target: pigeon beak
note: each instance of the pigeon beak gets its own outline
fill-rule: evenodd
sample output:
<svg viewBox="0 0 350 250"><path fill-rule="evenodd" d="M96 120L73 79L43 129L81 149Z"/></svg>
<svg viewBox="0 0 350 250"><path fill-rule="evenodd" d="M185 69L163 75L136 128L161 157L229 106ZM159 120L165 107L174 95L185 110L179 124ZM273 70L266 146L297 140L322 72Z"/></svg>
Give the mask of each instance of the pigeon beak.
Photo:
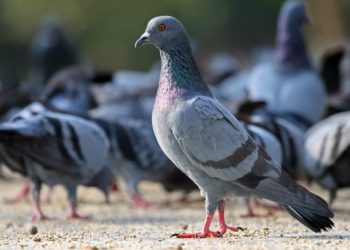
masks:
<svg viewBox="0 0 350 250"><path fill-rule="evenodd" d="M146 32L136 41L135 45L135 49L136 48L142 45L149 43L151 41L149 40L150 34L147 32Z"/></svg>

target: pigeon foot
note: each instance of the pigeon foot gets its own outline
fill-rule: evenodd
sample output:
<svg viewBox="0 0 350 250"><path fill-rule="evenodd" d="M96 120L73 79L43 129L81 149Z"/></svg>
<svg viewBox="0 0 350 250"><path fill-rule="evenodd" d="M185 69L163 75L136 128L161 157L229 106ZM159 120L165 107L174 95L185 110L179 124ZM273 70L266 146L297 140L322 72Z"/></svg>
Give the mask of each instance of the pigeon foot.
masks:
<svg viewBox="0 0 350 250"><path fill-rule="evenodd" d="M85 215L80 215L75 211L70 212L64 219L67 220L72 219L87 220L91 220L91 216Z"/></svg>
<svg viewBox="0 0 350 250"><path fill-rule="evenodd" d="M32 222L39 220L52 220L52 218L50 217L48 217L45 215L40 211L34 211L34 212L30 218L29 221Z"/></svg>
<svg viewBox="0 0 350 250"><path fill-rule="evenodd" d="M30 180L27 178L25 178L22 185L21 189L18 194L11 198L6 198L5 197L4 202L8 204L12 204L17 203L21 201L27 197L29 193L30 189Z"/></svg>
<svg viewBox="0 0 350 250"><path fill-rule="evenodd" d="M167 204L157 204L149 202L143 199L141 196L137 195L138 196L133 196L132 199L133 206L136 208L146 209L153 208L157 209L162 208L167 206Z"/></svg>

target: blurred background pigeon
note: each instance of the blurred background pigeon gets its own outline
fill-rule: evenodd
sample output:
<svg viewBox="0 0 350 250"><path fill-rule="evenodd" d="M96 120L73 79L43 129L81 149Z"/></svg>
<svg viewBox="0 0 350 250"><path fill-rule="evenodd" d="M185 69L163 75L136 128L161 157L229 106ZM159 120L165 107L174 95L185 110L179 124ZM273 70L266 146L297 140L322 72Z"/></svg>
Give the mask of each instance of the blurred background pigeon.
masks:
<svg viewBox="0 0 350 250"><path fill-rule="evenodd" d="M349 169L350 165L350 156L349 152L350 146L349 134L350 126L350 112L343 112L331 116L317 123L308 130L305 137L305 167L313 180L314 180L329 191L329 201L332 205L336 197L336 193L338 189L350 186L350 173Z"/></svg>
<svg viewBox="0 0 350 250"><path fill-rule="evenodd" d="M111 174L105 174L108 149L108 141L104 132L95 124L81 118L70 115L56 113L48 111L38 103L34 103L11 120L0 125L1 141L1 154L10 168L30 178L33 185L32 191L35 207L32 220L41 219L45 218L40 206L40 192L42 184L46 184L50 186L61 184L65 187L68 193L68 197L71 210L68 216L70 218L85 218L78 215L76 211L77 202L76 197L76 190L79 184L86 184L90 186L97 186L108 196L108 189L111 185Z"/></svg>
<svg viewBox="0 0 350 250"><path fill-rule="evenodd" d="M175 167L175 166L163 153L158 144L154 135L150 121L127 118L119 118L118 120L108 121L98 120L97 123L104 128L108 137L110 142L109 165L114 168L118 176L122 177L126 185L127 192L130 196L135 207L146 208L157 205L144 200L139 191L139 183L142 181L150 181L161 184L166 191L181 191L185 197L192 191L197 189L196 185L185 175Z"/></svg>

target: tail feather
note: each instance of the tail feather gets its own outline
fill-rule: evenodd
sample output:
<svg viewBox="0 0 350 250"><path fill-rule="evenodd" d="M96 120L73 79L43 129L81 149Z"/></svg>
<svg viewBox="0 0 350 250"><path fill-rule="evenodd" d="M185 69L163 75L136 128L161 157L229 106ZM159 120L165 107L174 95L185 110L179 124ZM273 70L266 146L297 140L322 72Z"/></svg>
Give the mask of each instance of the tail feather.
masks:
<svg viewBox="0 0 350 250"><path fill-rule="evenodd" d="M278 179L274 178L267 178L263 180L252 190L258 197L270 200L278 203L285 207L285 208L292 216L314 232L326 231L332 228L334 224L330 219L334 216L333 212L322 198L312 193L291 179L291 177L283 171Z"/></svg>
<svg viewBox="0 0 350 250"><path fill-rule="evenodd" d="M269 178L261 181L258 186L254 189L254 193L259 197L273 201L282 205L289 206L294 208L305 209L310 211L313 213L329 217L333 217L333 213L326 202L320 197L312 193L302 186L297 183L286 173L282 172L279 179Z"/></svg>
<svg viewBox="0 0 350 250"><path fill-rule="evenodd" d="M312 212L310 210L292 207L290 206L284 206L284 207L289 214L290 214L296 219L311 230L317 233L321 232L322 231L327 231L333 228L334 224L330 218L326 216L319 215Z"/></svg>

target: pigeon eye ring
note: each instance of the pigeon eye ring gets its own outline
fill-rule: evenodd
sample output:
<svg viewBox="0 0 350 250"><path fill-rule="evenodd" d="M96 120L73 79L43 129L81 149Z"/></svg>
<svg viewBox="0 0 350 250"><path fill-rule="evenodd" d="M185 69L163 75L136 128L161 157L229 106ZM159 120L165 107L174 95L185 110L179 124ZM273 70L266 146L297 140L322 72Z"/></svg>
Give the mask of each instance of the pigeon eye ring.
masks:
<svg viewBox="0 0 350 250"><path fill-rule="evenodd" d="M158 26L158 30L162 32L163 31L166 29L166 25L162 23L163 24L159 24Z"/></svg>

